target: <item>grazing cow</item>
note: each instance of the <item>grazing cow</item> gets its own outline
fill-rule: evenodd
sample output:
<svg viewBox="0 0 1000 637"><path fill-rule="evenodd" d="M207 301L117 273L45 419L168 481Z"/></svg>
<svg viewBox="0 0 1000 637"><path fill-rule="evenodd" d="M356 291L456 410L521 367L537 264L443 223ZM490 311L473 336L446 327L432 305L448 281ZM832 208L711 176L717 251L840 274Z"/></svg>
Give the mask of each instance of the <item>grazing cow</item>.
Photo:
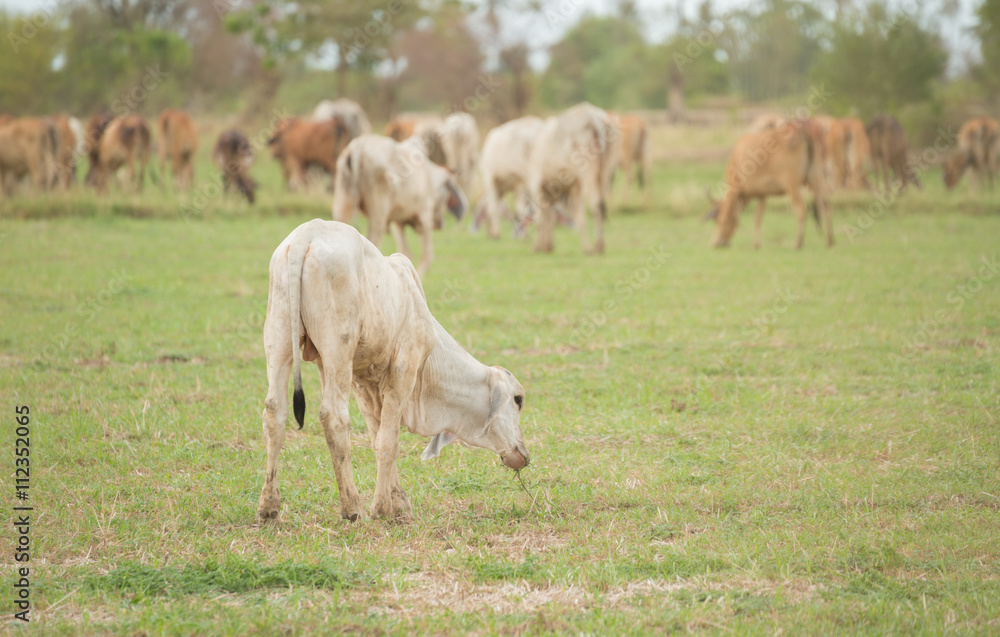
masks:
<svg viewBox="0 0 1000 637"><path fill-rule="evenodd" d="M338 116L346 125L349 141L363 134L369 134L373 130L365 112L358 103L348 99L341 98L336 100L322 100L314 110L312 117L314 121L328 121Z"/></svg>
<svg viewBox="0 0 1000 637"><path fill-rule="evenodd" d="M442 122L437 131L445 161L444 165L454 174L461 189L466 193L471 193L472 184L479 160L480 137L478 127L474 118L469 113L452 113Z"/></svg>
<svg viewBox="0 0 1000 637"><path fill-rule="evenodd" d="M867 173L870 169L871 155L869 141L862 121L855 118L842 118L834 120L827 134L827 145L829 149L831 169L830 174L832 186L856 190L868 187Z"/></svg>
<svg viewBox="0 0 1000 637"><path fill-rule="evenodd" d="M198 147L198 139L196 127L188 114L178 109L168 108L161 113L158 123L160 138L160 170L165 176L166 162L169 157L171 164L171 171L175 185L179 189L187 189L191 187L193 178L194 157Z"/></svg>
<svg viewBox="0 0 1000 637"><path fill-rule="evenodd" d="M561 202L581 233L584 252L592 251L585 215L585 202L589 204L594 220L596 238L593 249L597 253L604 253L603 223L606 216L608 194L619 151L620 134L612 118L603 110L588 103L581 103L544 122L532 151L529 163L530 195L538 211L539 220L535 246L535 251L548 252L553 251L553 233L556 217L555 205Z"/></svg>
<svg viewBox="0 0 1000 637"><path fill-rule="evenodd" d="M5 194L10 194L14 186L26 176L30 177L33 187L40 192L50 187L53 182L56 155L59 147L59 134L57 128L47 119L26 117L9 121L5 124L0 125L0 190Z"/></svg>
<svg viewBox="0 0 1000 637"><path fill-rule="evenodd" d="M482 208L489 225L489 235L497 239L500 234L500 212L502 199L507 192L513 192L518 204L516 224L520 224L534 215L529 194L529 173L528 169L532 148L543 125L543 120L532 115L510 121L491 130L487 135L483 146L480 164L480 173L483 186Z"/></svg>
<svg viewBox="0 0 1000 637"><path fill-rule="evenodd" d="M636 115L626 114L618 116L621 138L619 166L625 174L627 187L631 191L634 176L637 179L639 189L645 189L645 178L650 171L650 154L648 128L644 119ZM637 168L633 176L633 164Z"/></svg>
<svg viewBox="0 0 1000 637"><path fill-rule="evenodd" d="M89 162L88 172L85 178L85 183L89 185L94 185L96 177L100 151L100 141L106 129L114 118L109 112L101 112L94 115L89 119L85 129L85 147Z"/></svg>
<svg viewBox="0 0 1000 637"><path fill-rule="evenodd" d="M321 385L319 417L334 467L343 519L354 521L362 517L362 503L352 474L349 402L352 388L375 450L377 470L371 516L407 522L413 515L399 478L397 463L400 429L432 438L421 458L432 459L453 439L496 452L507 467L518 471L530 462L520 427L526 392L509 371L480 363L457 343L431 315L420 280L409 260L398 254L386 257L350 225L316 219L299 226L277 247L270 261L268 306L263 330L268 386L262 418L267 455L265 480L257 511L260 521L277 520L282 502L277 483L277 465L288 417L288 384L290 373L294 379L293 410L300 429L304 421L305 403L300 370L302 358L319 366Z"/></svg>
<svg viewBox="0 0 1000 637"><path fill-rule="evenodd" d="M908 146L905 132L897 119L890 115L881 115L873 118L865 128L871 147L871 154L877 181L881 178L887 192L891 192L892 180L891 172L901 182L900 193L912 182L918 189L922 188L919 178L908 162Z"/></svg>
<svg viewBox="0 0 1000 637"><path fill-rule="evenodd" d="M988 117L972 118L963 124L958 133L956 151L944 164L943 176L947 189L951 190L957 185L966 169L971 169L975 180L981 188L984 184L984 177L992 190L996 168L996 158L1000 136L1000 126L995 119Z"/></svg>
<svg viewBox="0 0 1000 637"><path fill-rule="evenodd" d="M369 219L368 237L377 248L390 224L399 250L407 256L411 255L403 233L403 225L411 225L421 238L422 254L417 270L422 277L433 259L432 230L443 226L443 211L445 207L460 221L468 205L465 196L448 170L433 163L424 153L419 138L399 143L385 136L363 135L351 142L338 159L337 170L337 184L333 201L333 219L348 223L357 210Z"/></svg>
<svg viewBox="0 0 1000 637"><path fill-rule="evenodd" d="M222 173L225 192L229 192L233 186L246 197L250 205L254 203L257 184L249 175L248 171L253 162L254 154L253 149L245 135L236 130L229 130L220 134L213 151L213 162Z"/></svg>
<svg viewBox="0 0 1000 637"><path fill-rule="evenodd" d="M282 165L283 175L289 190L295 191L303 187L305 171L309 166L317 166L330 176L332 185L336 170L337 158L348 142L348 130L343 120L336 116L326 121L313 121L297 118L289 118L279 123L268 143L274 158Z"/></svg>
<svg viewBox="0 0 1000 637"><path fill-rule="evenodd" d="M758 199L755 223L754 247L759 249L761 224L767 197L789 194L798 219L797 249L803 246L806 206L801 193L801 185L809 186L815 197L813 214L825 224L828 247L834 243L823 160L813 131L806 120L797 120L785 124L776 129L744 135L735 146L727 166L725 196L707 216L716 218L717 226L714 247L727 247L737 226L739 214L751 199Z"/></svg>
<svg viewBox="0 0 1000 637"><path fill-rule="evenodd" d="M138 191L143 190L145 171L151 148L151 136L149 127L145 119L138 115L130 115L112 119L101 132L94 151L95 155L91 169L93 173L93 182L98 192L106 192L108 179L115 176L122 167L128 171L127 181L134 184Z"/></svg>

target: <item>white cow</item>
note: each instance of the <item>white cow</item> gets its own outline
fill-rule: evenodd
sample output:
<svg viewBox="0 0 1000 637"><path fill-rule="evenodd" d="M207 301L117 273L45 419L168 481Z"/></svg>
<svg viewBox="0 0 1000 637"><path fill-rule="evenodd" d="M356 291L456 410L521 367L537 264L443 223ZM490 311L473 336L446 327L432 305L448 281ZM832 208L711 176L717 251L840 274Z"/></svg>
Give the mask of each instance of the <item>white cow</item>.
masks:
<svg viewBox="0 0 1000 637"><path fill-rule="evenodd" d="M506 466L518 471L530 462L519 424L526 392L506 369L481 364L455 341L430 313L421 284L412 264L401 254L385 257L350 225L316 219L299 226L277 247L270 261L268 303L263 335L267 366L268 388L263 415L263 433L267 451L266 476L257 511L262 522L277 519L282 502L277 483L277 465L285 434L289 374L294 373L294 414L301 429L306 409L300 370L302 358L319 366L321 385L319 417L334 466L343 518L354 521L362 517L362 503L354 481L351 460L349 401L352 387L369 431L378 465L371 515L404 521L412 518L409 502L399 480L397 464L400 428L432 438L422 457L433 458L454 438L498 453Z"/></svg>
<svg viewBox="0 0 1000 637"><path fill-rule="evenodd" d="M312 118L316 121L326 121L338 116L343 120L348 130L349 140L361 135L371 133L371 125L362 107L357 103L349 99L341 98L336 100L324 100L319 103L314 110Z"/></svg>
<svg viewBox="0 0 1000 637"><path fill-rule="evenodd" d="M446 169L431 162L424 153L421 138L415 137L401 143L380 135L362 135L351 142L340 155L337 164L335 195L333 201L333 219L348 223L357 210L369 218L368 239L378 247L390 223L399 250L411 257L403 232L403 226L411 225L421 238L422 250L418 271L422 277L433 259L432 230L443 226L443 211L445 206L459 221L465 213L467 202L453 175Z"/></svg>
<svg viewBox="0 0 1000 637"><path fill-rule="evenodd" d="M478 127L474 118L469 113L452 113L443 121L437 129L445 161L445 165L457 178L459 184L464 193L471 193L472 184L479 159L479 150L480 140Z"/></svg>
<svg viewBox="0 0 1000 637"><path fill-rule="evenodd" d="M594 221L596 239L593 250L601 254L604 250L603 227L612 174L616 166L621 138L619 130L607 112L588 103L581 103L544 122L531 153L529 165L530 182L529 189L533 204L538 208L538 226L535 251L551 252L553 248L553 233L556 217L555 205L561 201L581 234L584 251L590 252L591 248L585 213L585 202L589 204Z"/></svg>
<svg viewBox="0 0 1000 637"><path fill-rule="evenodd" d="M537 117L528 116L510 121L491 130L486 136L480 161L480 173L483 186L483 211L489 223L489 235L494 238L500 237L500 214L502 199L507 192L513 192L518 205L517 220L522 223L533 215L530 198L528 194L530 154L544 121Z"/></svg>

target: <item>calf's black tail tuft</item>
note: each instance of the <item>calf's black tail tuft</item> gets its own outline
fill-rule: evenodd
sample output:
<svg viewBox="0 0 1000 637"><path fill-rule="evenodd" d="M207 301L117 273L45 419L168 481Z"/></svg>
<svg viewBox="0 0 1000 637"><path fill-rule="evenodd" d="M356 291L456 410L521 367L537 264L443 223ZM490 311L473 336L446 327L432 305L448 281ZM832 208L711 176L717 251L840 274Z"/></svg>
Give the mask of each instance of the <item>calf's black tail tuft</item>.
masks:
<svg viewBox="0 0 1000 637"><path fill-rule="evenodd" d="M294 414L300 430L302 429L304 423L305 407L305 399L303 390L300 388L294 389L293 400L293 406Z"/></svg>

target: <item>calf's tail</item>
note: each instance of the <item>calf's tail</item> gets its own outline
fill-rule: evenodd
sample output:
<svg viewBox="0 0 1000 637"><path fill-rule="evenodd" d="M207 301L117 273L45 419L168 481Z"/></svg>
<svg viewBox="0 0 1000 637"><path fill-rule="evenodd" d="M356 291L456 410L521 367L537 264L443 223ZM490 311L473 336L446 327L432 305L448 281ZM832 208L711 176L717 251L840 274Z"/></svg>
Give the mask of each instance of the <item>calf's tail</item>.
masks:
<svg viewBox="0 0 1000 637"><path fill-rule="evenodd" d="M293 357L293 375L294 381L293 410L300 430L304 426L305 400L301 378L301 362L302 356L300 348L301 308L301 284L303 264L309 245L305 243L292 243L287 256L288 262L288 284L290 307L291 333Z"/></svg>

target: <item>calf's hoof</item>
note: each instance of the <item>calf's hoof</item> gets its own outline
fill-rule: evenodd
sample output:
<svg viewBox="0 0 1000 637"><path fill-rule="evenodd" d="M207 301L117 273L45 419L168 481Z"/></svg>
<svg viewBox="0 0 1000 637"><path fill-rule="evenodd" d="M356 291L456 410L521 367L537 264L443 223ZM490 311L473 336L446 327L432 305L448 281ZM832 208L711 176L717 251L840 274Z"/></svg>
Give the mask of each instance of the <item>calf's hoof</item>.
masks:
<svg viewBox="0 0 1000 637"><path fill-rule="evenodd" d="M409 523L413 521L412 511L406 495L401 488L393 488L390 498L378 498L373 502L372 513L372 518L381 518L400 523Z"/></svg>
<svg viewBox="0 0 1000 637"><path fill-rule="evenodd" d="M354 498L352 501L346 504L342 505L341 512L341 516L342 518L351 522L363 521L363 513L360 498Z"/></svg>
<svg viewBox="0 0 1000 637"><path fill-rule="evenodd" d="M280 491L275 487L269 487L265 486L261 494L259 501L257 514L259 519L262 523L273 522L277 521L280 514L281 504L281 500Z"/></svg>

